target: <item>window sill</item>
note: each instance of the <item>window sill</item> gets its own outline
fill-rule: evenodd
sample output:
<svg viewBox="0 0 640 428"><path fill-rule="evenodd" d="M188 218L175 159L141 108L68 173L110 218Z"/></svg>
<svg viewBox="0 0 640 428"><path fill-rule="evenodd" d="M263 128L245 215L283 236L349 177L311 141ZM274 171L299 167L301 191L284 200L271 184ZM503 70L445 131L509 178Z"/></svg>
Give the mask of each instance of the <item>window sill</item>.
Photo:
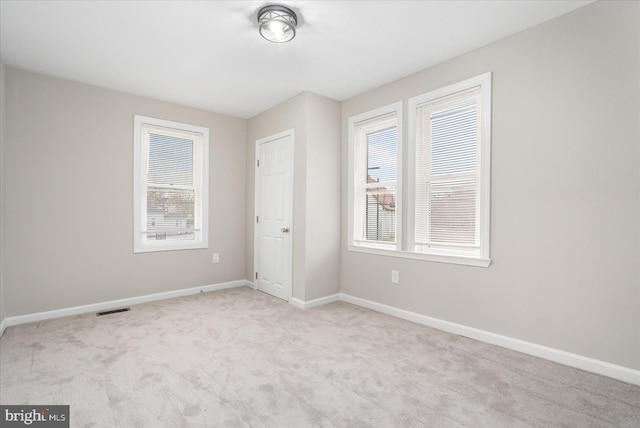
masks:
<svg viewBox="0 0 640 428"><path fill-rule="evenodd" d="M159 252L164 251L185 250L200 249L205 249L209 246L205 243L197 243L188 245L182 244L161 245L153 246L149 245L145 246L135 246L133 252L136 253Z"/></svg>
<svg viewBox="0 0 640 428"><path fill-rule="evenodd" d="M377 255L410 259L436 262L462 265L478 267L489 267L491 263L491 259L487 258L442 255L393 250L384 249L355 245L349 245L348 250L350 251L373 254Z"/></svg>

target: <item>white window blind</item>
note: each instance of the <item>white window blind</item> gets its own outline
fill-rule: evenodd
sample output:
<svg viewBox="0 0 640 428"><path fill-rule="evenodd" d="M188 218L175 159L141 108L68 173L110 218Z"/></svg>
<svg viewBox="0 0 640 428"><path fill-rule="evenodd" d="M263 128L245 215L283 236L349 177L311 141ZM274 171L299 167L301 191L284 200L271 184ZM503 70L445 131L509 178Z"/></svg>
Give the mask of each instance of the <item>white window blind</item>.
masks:
<svg viewBox="0 0 640 428"><path fill-rule="evenodd" d="M207 208L208 156L208 129L200 127L144 117L135 116L135 126L134 223L135 227L134 252L171 250L207 247L206 229L208 220Z"/></svg>
<svg viewBox="0 0 640 428"><path fill-rule="evenodd" d="M402 101L348 118L349 161L348 166L348 249L352 251L429 261L488 267L490 262L491 79L493 75L489 72L408 99L408 139L403 143ZM403 164L409 167L404 178L402 172Z"/></svg>
<svg viewBox="0 0 640 428"><path fill-rule="evenodd" d="M147 202L146 207L147 213L146 236L147 240L191 240L195 239L194 227L196 190L194 180L194 139L181 138L171 135L162 134L160 130L151 130L148 134L148 162L146 186Z"/></svg>
<svg viewBox="0 0 640 428"><path fill-rule="evenodd" d="M366 244L370 243L395 246L397 242L396 238L398 219L397 195L398 157L398 138L397 115L393 113L355 123L356 142L355 140L356 161L354 190L354 243Z"/></svg>
<svg viewBox="0 0 640 428"><path fill-rule="evenodd" d="M481 241L480 198L481 178L481 87L475 88L419 105L416 109L415 176L415 252L440 252L444 254L467 253L471 255L479 255Z"/></svg>

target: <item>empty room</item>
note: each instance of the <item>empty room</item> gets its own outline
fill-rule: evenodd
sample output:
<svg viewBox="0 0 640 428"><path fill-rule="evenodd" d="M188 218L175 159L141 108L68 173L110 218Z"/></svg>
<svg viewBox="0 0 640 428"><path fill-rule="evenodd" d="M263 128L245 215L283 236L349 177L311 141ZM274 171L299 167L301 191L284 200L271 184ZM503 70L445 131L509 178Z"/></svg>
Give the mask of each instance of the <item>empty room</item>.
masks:
<svg viewBox="0 0 640 428"><path fill-rule="evenodd" d="M0 1L0 427L636 427L640 426L640 0L390 1Z"/></svg>

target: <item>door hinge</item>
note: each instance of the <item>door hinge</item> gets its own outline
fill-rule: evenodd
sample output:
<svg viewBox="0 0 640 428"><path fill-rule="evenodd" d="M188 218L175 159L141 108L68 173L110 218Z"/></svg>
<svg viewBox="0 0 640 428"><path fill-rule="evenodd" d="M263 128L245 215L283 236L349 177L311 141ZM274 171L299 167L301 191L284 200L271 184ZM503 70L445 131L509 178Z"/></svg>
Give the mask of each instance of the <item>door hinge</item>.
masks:
<svg viewBox="0 0 640 428"><path fill-rule="evenodd" d="M261 166L260 165L260 162L258 158L257 163L257 167Z"/></svg>
<svg viewBox="0 0 640 428"><path fill-rule="evenodd" d="M256 216L256 223L259 223L259 216Z"/></svg>
<svg viewBox="0 0 640 428"><path fill-rule="evenodd" d="M257 281L258 277L258 272L256 272L255 274L255 278Z"/></svg>

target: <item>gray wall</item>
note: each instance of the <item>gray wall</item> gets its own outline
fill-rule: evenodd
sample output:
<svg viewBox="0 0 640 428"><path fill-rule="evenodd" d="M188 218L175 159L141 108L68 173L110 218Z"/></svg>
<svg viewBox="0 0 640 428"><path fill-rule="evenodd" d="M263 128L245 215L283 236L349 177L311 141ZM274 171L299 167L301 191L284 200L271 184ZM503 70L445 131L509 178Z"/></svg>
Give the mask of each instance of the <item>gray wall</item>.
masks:
<svg viewBox="0 0 640 428"><path fill-rule="evenodd" d="M4 258L5 252L5 165L4 145L5 123L5 66L0 56L0 324L4 321L6 316L5 279Z"/></svg>
<svg viewBox="0 0 640 428"><path fill-rule="evenodd" d="M305 204L300 202L305 200L306 182L303 173L306 169L306 93L302 93L248 120L247 137L246 181L247 185L246 200L247 213L246 217L245 274L247 279L254 280L254 224L255 202L255 145L257 140L290 129L294 129L294 198L292 231L293 235L293 272L292 297L304 300L305 280Z"/></svg>
<svg viewBox="0 0 640 428"><path fill-rule="evenodd" d="M254 140L291 128L295 128L294 297L307 301L340 291L392 306L640 370L640 91L639 2L598 2L547 23L341 103L306 92L247 121L8 68L0 74L0 105L7 105L0 126L2 161L2 233L0 287L0 318L253 277ZM405 99L487 71L494 71L492 222L492 267L478 268L370 255L346 251L346 208L347 189L336 167L342 157L342 177L346 177L347 117L398 101ZM132 254L132 140L134 113L209 127L211 131L210 249ZM400 285L390 285L390 269L400 270ZM212 252L221 252L221 264L211 264ZM336 229L342 219L342 244Z"/></svg>
<svg viewBox="0 0 640 428"><path fill-rule="evenodd" d="M341 292L422 314L640 370L640 289L639 276L640 160L639 151L640 131L639 2L597 2L557 19L343 102L343 171L346 175L347 123L348 117L403 99L406 116L407 98L493 70L492 204L491 239L493 264L487 269L371 255L346 251L346 209L343 209ZM400 285L390 284L390 270L400 270ZM343 180L343 204L346 208L347 182Z"/></svg>
<svg viewBox="0 0 640 428"><path fill-rule="evenodd" d="M305 301L337 293L339 289L340 233L340 102L311 93L304 92L248 120L247 159L247 190L246 277L250 280L254 275L253 239L254 227L255 169L254 165L256 140L290 129L295 129L294 154L293 281L292 297Z"/></svg>
<svg viewBox="0 0 640 428"><path fill-rule="evenodd" d="M243 279L245 266L246 120L221 115L18 70L7 67L5 144L6 172L6 253L4 259L6 285L7 317L186 288ZM210 182L209 249L133 254L132 204L133 168L133 114L143 115L208 127L210 131ZM211 261L213 252L220 252L220 264L214 265Z"/></svg>
<svg viewBox="0 0 640 428"><path fill-rule="evenodd" d="M341 102L309 93L308 100L307 135L306 194L306 280L305 300L308 301L340 292L341 196L340 192L341 178L341 133L340 118Z"/></svg>

